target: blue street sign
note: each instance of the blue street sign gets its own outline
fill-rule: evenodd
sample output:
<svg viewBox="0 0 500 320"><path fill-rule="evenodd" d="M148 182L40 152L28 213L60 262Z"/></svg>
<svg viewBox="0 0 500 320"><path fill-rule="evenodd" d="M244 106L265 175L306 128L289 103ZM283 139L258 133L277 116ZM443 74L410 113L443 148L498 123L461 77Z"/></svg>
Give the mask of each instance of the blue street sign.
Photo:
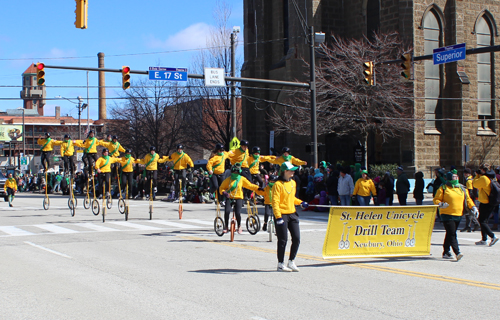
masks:
<svg viewBox="0 0 500 320"><path fill-rule="evenodd" d="M434 65L442 64L466 59L466 43L461 43L463 44L458 44L440 48L433 49L433 59Z"/></svg>
<svg viewBox="0 0 500 320"><path fill-rule="evenodd" d="M187 72L188 72L187 68L177 68L155 67L149 67L149 80L156 80L179 81L187 81L188 77L187 76Z"/></svg>

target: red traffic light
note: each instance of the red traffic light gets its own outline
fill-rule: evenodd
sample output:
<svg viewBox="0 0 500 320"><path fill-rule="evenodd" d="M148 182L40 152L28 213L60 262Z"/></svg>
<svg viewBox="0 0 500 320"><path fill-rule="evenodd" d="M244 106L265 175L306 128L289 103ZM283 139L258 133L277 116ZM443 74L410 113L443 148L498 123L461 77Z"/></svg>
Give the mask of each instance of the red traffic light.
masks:
<svg viewBox="0 0 500 320"><path fill-rule="evenodd" d="M123 73L129 73L130 71L130 67L123 67L122 72Z"/></svg>
<svg viewBox="0 0 500 320"><path fill-rule="evenodd" d="M44 64L42 63L38 63L37 62L36 67L38 70L43 70L44 68Z"/></svg>

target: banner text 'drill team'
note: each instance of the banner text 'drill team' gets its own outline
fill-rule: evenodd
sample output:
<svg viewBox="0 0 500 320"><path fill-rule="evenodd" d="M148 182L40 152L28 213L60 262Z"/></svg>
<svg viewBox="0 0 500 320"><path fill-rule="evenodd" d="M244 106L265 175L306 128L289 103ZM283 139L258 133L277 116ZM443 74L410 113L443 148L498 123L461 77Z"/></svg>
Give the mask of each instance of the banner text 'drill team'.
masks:
<svg viewBox="0 0 500 320"><path fill-rule="evenodd" d="M334 207L330 209L329 221L323 249L323 258L329 258L400 256L428 255L430 251L430 242L437 206L407 206L403 207Z"/></svg>

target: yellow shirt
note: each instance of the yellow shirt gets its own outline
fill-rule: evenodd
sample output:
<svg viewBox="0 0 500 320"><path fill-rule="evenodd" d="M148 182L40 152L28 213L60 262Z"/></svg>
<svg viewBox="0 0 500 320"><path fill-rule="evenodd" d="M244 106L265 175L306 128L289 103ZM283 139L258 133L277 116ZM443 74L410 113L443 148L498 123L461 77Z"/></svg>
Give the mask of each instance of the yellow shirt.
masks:
<svg viewBox="0 0 500 320"><path fill-rule="evenodd" d="M119 142L113 143L115 142L99 141L100 145L103 146L109 150L109 155L117 158L120 157L120 152L124 152L126 151L121 145Z"/></svg>
<svg viewBox="0 0 500 320"><path fill-rule="evenodd" d="M94 137L92 138L88 137L86 140L82 141L83 140L77 140L73 143L79 147L84 148L84 153L92 153L97 153L97 146L101 145L98 139ZM87 152L87 149L89 149L89 151ZM92 144L93 142L93 146Z"/></svg>
<svg viewBox="0 0 500 320"><path fill-rule="evenodd" d="M464 193L460 187L456 188L454 187L446 186L446 189L442 188L445 186L441 186L437 191L433 201L437 205L441 202L445 202L450 205L446 208L440 208L440 214L445 214L455 216L462 216L463 212L464 200ZM467 204L470 209L474 206L474 202L470 198L467 191L465 195L467 199Z"/></svg>
<svg viewBox="0 0 500 320"><path fill-rule="evenodd" d="M37 142L38 145L43 146L46 144L47 143L47 144L41 151L52 151L53 149L53 145L54 145L56 141L52 139L51 139L49 143L48 144L46 139L38 139Z"/></svg>
<svg viewBox="0 0 500 320"><path fill-rule="evenodd" d="M259 174L260 172L259 165L260 167L260 162L269 162L275 159L277 157L273 156L261 156L257 159L254 159L253 155L251 153L248 158L247 156L247 165L250 169L250 173L253 174Z"/></svg>
<svg viewBox="0 0 500 320"><path fill-rule="evenodd" d="M228 152L223 152L222 155L216 154L208 160L207 165L206 164L207 171L213 171L213 173L218 175L224 173L225 169L225 161L228 156Z"/></svg>
<svg viewBox="0 0 500 320"><path fill-rule="evenodd" d="M231 150L228 154L228 157L230 161L231 165L233 165L237 163L241 163L241 167L244 168L248 168L248 165L247 160L249 156L248 149L244 151L242 151L240 147L239 149Z"/></svg>
<svg viewBox="0 0 500 320"><path fill-rule="evenodd" d="M133 164L136 163L134 158L132 156L129 158L123 157L121 157L119 163L120 163L122 168L122 172L129 173L129 172L133 172ZM129 162L128 166L127 163L127 162ZM130 163L128 160L130 159Z"/></svg>
<svg viewBox="0 0 500 320"><path fill-rule="evenodd" d="M63 141L57 141L53 144L60 146L60 150L61 156L73 156L74 152L74 144L71 140L65 141L67 140Z"/></svg>
<svg viewBox="0 0 500 320"><path fill-rule="evenodd" d="M5 192L7 192L7 188L11 188L16 191L17 191L17 183L15 179L13 178L8 178L5 183L4 188Z"/></svg>
<svg viewBox="0 0 500 320"><path fill-rule="evenodd" d="M164 160L165 157L162 159L159 159L159 155L156 153L155 152L154 156L149 153L143 158L145 159L138 159L134 162L136 163L145 165L149 163L152 157L153 157L154 157L150 164L146 167L146 170L157 170L157 164L166 162L166 160Z"/></svg>
<svg viewBox="0 0 500 320"><path fill-rule="evenodd" d="M243 188L255 191L259 188L258 186L249 182L245 177L241 176L240 180L236 187L233 191L229 193L229 190L232 186L234 182L235 181L231 182L231 177L229 177L224 180L219 188L220 193L226 192L226 190L229 194L230 199L243 199Z"/></svg>
<svg viewBox="0 0 500 320"><path fill-rule="evenodd" d="M105 158L101 157L96 161L95 167L96 169L100 169L101 173L106 173L111 172L111 164L121 161L119 160L121 159L117 158L109 157L109 160L107 164L106 163L107 160Z"/></svg>
<svg viewBox="0 0 500 320"><path fill-rule="evenodd" d="M373 182L373 180L360 178L356 182L354 190L353 195L366 196L370 196L370 191L373 196L377 195L375 186Z"/></svg>
<svg viewBox="0 0 500 320"><path fill-rule="evenodd" d="M482 176L476 176L476 177L473 181L473 187L477 189L478 189L478 199L480 203L487 204L490 202L489 201L488 197L491 192L491 182L489 178L484 175L480 175Z"/></svg>
<svg viewBox="0 0 500 320"><path fill-rule="evenodd" d="M161 159L165 162L170 161L174 163L174 170L182 170L187 168L187 165L191 166L189 167L194 167L194 164L191 158L185 153L179 154L178 152L174 152L171 156L165 156ZM180 160L178 159L181 158Z"/></svg>
<svg viewBox="0 0 500 320"><path fill-rule="evenodd" d="M263 191L258 190L254 192L259 195L264 196L264 204L267 205L272 205L271 196L272 189L270 185L268 184L264 189Z"/></svg>
<svg viewBox="0 0 500 320"><path fill-rule="evenodd" d="M466 189L471 190L473 190L474 186L473 188L473 178L470 176L466 178Z"/></svg>
<svg viewBox="0 0 500 320"><path fill-rule="evenodd" d="M304 161L303 161L292 156L291 155L291 159L289 162L296 166L304 165L308 162ZM284 156L280 156L271 161L269 161L270 163L279 165L281 166L286 160L282 157Z"/></svg>
<svg viewBox="0 0 500 320"><path fill-rule="evenodd" d="M300 205L303 201L295 197L296 191L296 182L292 179L289 181L278 180L274 185L272 189L272 204L274 215L277 219L281 218L283 214L291 214L296 212L295 205Z"/></svg>

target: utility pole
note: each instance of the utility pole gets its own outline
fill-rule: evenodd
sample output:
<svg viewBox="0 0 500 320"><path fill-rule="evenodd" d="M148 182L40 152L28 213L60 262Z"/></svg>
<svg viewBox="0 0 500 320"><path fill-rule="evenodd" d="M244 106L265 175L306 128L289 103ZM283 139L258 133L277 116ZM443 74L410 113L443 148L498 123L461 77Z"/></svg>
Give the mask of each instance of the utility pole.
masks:
<svg viewBox="0 0 500 320"><path fill-rule="evenodd" d="M78 140L81 140L81 118L82 104L83 98L82 100L81 96L78 96Z"/></svg>
<svg viewBox="0 0 500 320"><path fill-rule="evenodd" d="M318 154L317 143L318 145L317 136L317 121L316 98L316 94L315 71L315 39L314 26L310 26L310 82L310 92L311 114L311 132L312 144L311 148L312 156L312 161L311 166L317 169L318 165Z"/></svg>
<svg viewBox="0 0 500 320"><path fill-rule="evenodd" d="M236 102L235 82L233 80L231 83L231 110L232 132L232 138L236 137L237 135L237 129ZM231 34L231 77L235 77L235 52L236 34L234 29L233 27L233 31Z"/></svg>

